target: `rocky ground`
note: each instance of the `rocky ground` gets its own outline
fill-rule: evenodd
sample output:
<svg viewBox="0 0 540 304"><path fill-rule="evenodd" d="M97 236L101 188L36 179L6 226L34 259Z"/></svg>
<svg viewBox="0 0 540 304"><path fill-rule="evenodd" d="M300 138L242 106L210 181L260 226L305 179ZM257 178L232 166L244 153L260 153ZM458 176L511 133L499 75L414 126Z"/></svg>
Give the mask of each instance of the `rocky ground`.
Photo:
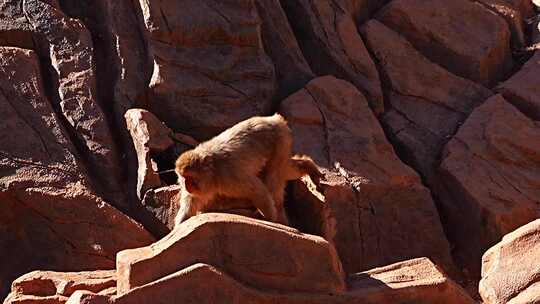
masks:
<svg viewBox="0 0 540 304"><path fill-rule="evenodd" d="M236 1L36 0L0 0L0 295L5 304L242 303L396 303L501 304L540 303L540 33L539 0L241 0ZM173 227L180 188L170 170L180 153L245 118L278 112L287 118L294 135L294 152L309 154L324 169L325 179L317 190L308 178L287 186L286 206L293 228L267 222L241 205L192 218L178 227Z"/></svg>

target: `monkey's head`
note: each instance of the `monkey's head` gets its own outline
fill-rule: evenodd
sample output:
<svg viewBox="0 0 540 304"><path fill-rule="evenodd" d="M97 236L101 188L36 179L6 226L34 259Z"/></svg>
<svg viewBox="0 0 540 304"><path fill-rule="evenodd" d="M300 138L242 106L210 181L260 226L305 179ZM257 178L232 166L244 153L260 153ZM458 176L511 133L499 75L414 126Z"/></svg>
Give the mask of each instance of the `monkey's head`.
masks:
<svg viewBox="0 0 540 304"><path fill-rule="evenodd" d="M180 155L176 161L175 166L175 171L178 176L184 179L186 189L191 195L200 196L204 195L206 190L211 189L211 185L213 173L212 166L210 159L194 150L188 150Z"/></svg>

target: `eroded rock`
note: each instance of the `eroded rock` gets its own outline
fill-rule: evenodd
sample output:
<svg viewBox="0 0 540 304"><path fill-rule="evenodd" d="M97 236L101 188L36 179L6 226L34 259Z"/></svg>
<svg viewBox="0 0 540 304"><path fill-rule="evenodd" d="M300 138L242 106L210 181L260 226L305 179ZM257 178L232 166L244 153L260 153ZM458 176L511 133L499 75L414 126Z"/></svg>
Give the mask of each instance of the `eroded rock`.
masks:
<svg viewBox="0 0 540 304"><path fill-rule="evenodd" d="M540 120L540 51L536 51L532 58L522 67L520 71L515 74L509 79L497 87L497 91L503 94L506 100L510 102L519 109L527 116L535 120Z"/></svg>
<svg viewBox="0 0 540 304"><path fill-rule="evenodd" d="M473 109L486 100L492 93L487 89L471 81L458 77L430 61L416 50L406 39L376 20L371 20L361 27L361 31L368 46L379 62L381 71L388 80L388 99L390 107L381 119L402 158L422 174L428 182L432 183L434 173L442 148Z"/></svg>
<svg viewBox="0 0 540 304"><path fill-rule="evenodd" d="M114 202L120 208L127 208L125 200L119 182L120 169L115 147L106 118L96 98L96 82L94 68L92 39L89 32L80 21L70 18L55 6L38 0L23 0L23 10L35 33L39 34L39 42L44 43L41 48L48 49L52 67L55 71L61 111L77 141L77 146L90 167L90 172L103 189L98 189Z"/></svg>
<svg viewBox="0 0 540 304"><path fill-rule="evenodd" d="M132 290L124 295L108 297L78 290L70 298L67 304L100 304L113 303L117 304L132 303L170 303L174 302L187 303L228 303L291 304L402 304L414 303L435 304L472 304L476 302L471 299L461 287L448 278L429 260L425 258L420 258L394 264L353 275L350 279L350 290L337 294L274 292L270 290L259 289L242 283L219 268L203 263L198 263L160 279Z"/></svg>
<svg viewBox="0 0 540 304"><path fill-rule="evenodd" d="M115 294L116 280L116 270L110 270L108 271L101 271L79 272L68 273L47 271L35 271L24 275L15 280L12 284L11 294L5 299L4 304L26 303L25 301L32 303L46 303L49 301L58 301L56 303L65 303L70 296L77 290L84 290L96 293L103 293L109 295Z"/></svg>
<svg viewBox="0 0 540 304"><path fill-rule="evenodd" d="M261 288L286 291L321 292L342 292L345 288L344 274L338 257L333 246L320 237L302 234L296 230L285 226L234 215L211 213L207 213L191 218L178 226L166 237L148 247L122 251L117 255L118 289L119 295L127 293L135 288L158 280L197 263L206 263L222 269L242 282Z"/></svg>
<svg viewBox="0 0 540 304"><path fill-rule="evenodd" d="M513 64L509 45L510 33L508 26L504 19L491 12L481 4L466 0L447 1L443 0L426 1L420 0L396 0L387 5L376 17L384 24L403 35L420 51L432 61L439 64L455 74L489 86L494 84L509 72Z"/></svg>
<svg viewBox="0 0 540 304"><path fill-rule="evenodd" d="M538 260L540 256L540 220L535 220L504 236L501 241L487 251L482 258L482 279L479 285L479 291L485 304L511 304L540 303L540 284L538 280L540 273L538 266Z"/></svg>
<svg viewBox="0 0 540 304"><path fill-rule="evenodd" d="M331 1L285 0L281 2L287 13L292 26L296 34L303 52L315 73L320 76L330 74L347 80L356 86L366 97L371 107L376 114L381 114L384 110L382 90L377 70L357 30L353 19L354 3L346 1Z"/></svg>
<svg viewBox="0 0 540 304"><path fill-rule="evenodd" d="M276 77L278 82L278 89L275 98L277 100L281 100L290 94L301 88L315 76L303 55L285 14L279 0L255 0L262 23L261 28L262 39L265 49L275 66Z"/></svg>
<svg viewBox="0 0 540 304"><path fill-rule="evenodd" d="M38 59L33 51L3 46L0 50L0 144L0 200L2 204L0 215L0 245L2 249L2 261L0 267L0 294L4 295L10 282L18 276L31 270L40 269L84 270L113 268L115 253L122 249L136 247L150 243L153 239L144 229L94 194L89 187L84 167L78 160L76 151L44 93Z"/></svg>
<svg viewBox="0 0 540 304"><path fill-rule="evenodd" d="M441 200L442 213L445 220L447 234L456 246L456 255L474 276L479 274L482 252L500 240L502 236L539 217L538 207L540 202L540 140L540 127L525 116L499 95L495 95L475 110L445 148L440 169L441 179L444 190L436 190Z"/></svg>
<svg viewBox="0 0 540 304"><path fill-rule="evenodd" d="M156 219L157 219L171 230L174 228L174 220L179 209L179 197L181 189L181 185L171 185L173 186L168 186L150 190L146 192L142 202L143 206L153 214Z"/></svg>
<svg viewBox="0 0 540 304"><path fill-rule="evenodd" d="M511 43L514 49L523 49L527 44L527 40L524 27L524 19L529 18L534 15L533 5L530 0L478 0L482 4L505 19L511 31Z"/></svg>
<svg viewBox="0 0 540 304"><path fill-rule="evenodd" d="M254 1L248 0L229 2L204 0L179 2L173 1L140 1L149 40L149 44L154 63L154 69L150 84L149 109L169 126L177 131L183 131L190 135L207 138L244 119L256 115L270 112L275 88L274 66L265 53L261 39L260 21Z"/></svg>
<svg viewBox="0 0 540 304"><path fill-rule="evenodd" d="M351 83L330 76L314 79L303 89L283 101L280 111L287 119L295 137L294 150L311 156L321 166L327 168L326 181L322 186L322 193L316 194L312 191L308 191L303 183L298 183L294 191L289 208L301 227L311 233L321 235L335 245L347 272L352 273L414 257L427 256L450 269L451 262L448 243L442 230L437 211L431 198L429 190L422 185L419 177L413 170L402 163L394 152L376 118L369 109L366 99Z"/></svg>
<svg viewBox="0 0 540 304"><path fill-rule="evenodd" d="M141 109L131 109L126 112L125 117L127 127L130 132L137 154L138 164L138 171L137 194L141 200L148 189L161 187L162 183L158 173L158 168L157 164L152 158L151 152L162 152L174 145L174 141L172 140L173 132L166 126L154 115L148 111Z"/></svg>

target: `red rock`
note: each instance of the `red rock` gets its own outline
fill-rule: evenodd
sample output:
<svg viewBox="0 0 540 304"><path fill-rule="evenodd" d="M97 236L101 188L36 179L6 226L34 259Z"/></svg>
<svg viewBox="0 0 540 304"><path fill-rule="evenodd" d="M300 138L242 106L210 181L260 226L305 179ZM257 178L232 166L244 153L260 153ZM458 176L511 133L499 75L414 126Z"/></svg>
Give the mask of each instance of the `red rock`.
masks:
<svg viewBox="0 0 540 304"><path fill-rule="evenodd" d="M275 66L276 77L278 82L278 89L275 98L277 100L281 100L290 94L301 88L309 81L315 77L309 65L304 57L284 12L278 0L255 0L262 23L261 28L262 39L265 49Z"/></svg>
<svg viewBox="0 0 540 304"><path fill-rule="evenodd" d="M151 152L162 152L174 145L172 138L173 132L151 113L142 109L131 109L126 112L125 117L127 127L130 132L137 154L138 162L138 171L137 194L141 200L148 189L160 187L162 183L158 173L157 163L151 158Z"/></svg>
<svg viewBox="0 0 540 304"><path fill-rule="evenodd" d="M336 2L343 6L347 8L348 11L352 12L353 15L357 24L362 24L372 17L373 13L374 13L390 1L391 0L336 0Z"/></svg>
<svg viewBox="0 0 540 304"><path fill-rule="evenodd" d="M529 117L535 120L540 120L540 52L536 51L532 58L522 67L520 71L515 74L509 79L498 86L496 90L502 94L506 100L510 102Z"/></svg>
<svg viewBox="0 0 540 304"><path fill-rule="evenodd" d="M298 39L303 52L315 73L320 76L330 74L347 80L355 85L366 96L373 111L378 114L384 111L383 97L378 72L362 40L357 31L353 18L352 12L353 8L344 2L330 1L286 0L281 2L287 14Z"/></svg>
<svg viewBox="0 0 540 304"><path fill-rule="evenodd" d="M148 53L147 42L143 32L144 25L141 15L139 1L121 0L93 0L88 2L82 1L62 1L62 10L71 17L79 19L90 32L93 42L95 70L98 98L108 118L122 157L121 162L122 168L121 177L126 184L127 191L123 193L129 200L129 210L122 210L136 217L138 221L145 222L142 218L136 216L135 206L139 206L140 201L136 194L137 176L137 158L129 132L125 124L124 114L129 108L143 107L146 103L146 93L153 66L151 59Z"/></svg>
<svg viewBox="0 0 540 304"><path fill-rule="evenodd" d="M377 120L370 110L365 99L359 91L348 82L329 76L314 79L303 89L283 101L280 111L287 119L295 137L294 150L311 156L321 166L326 168L326 179L319 194L307 190L303 183L297 183L289 205L293 216L308 233L321 235L335 245L346 271L352 273L418 256L428 256L449 269L452 263L449 252L449 246L443 232L436 208L430 196L429 190L422 185L419 177L413 170L402 163L394 152Z"/></svg>
<svg viewBox="0 0 540 304"><path fill-rule="evenodd" d="M510 32L504 19L492 13L482 5L468 0L455 0L451 1L441 0L426 1L420 0L398 0L390 2L376 17L389 27L403 35L420 51L432 61L441 65L457 75L476 81L485 85L491 85L505 76L512 67L513 63L509 46Z"/></svg>
<svg viewBox="0 0 540 304"><path fill-rule="evenodd" d="M24 15L21 4L22 0L17 1L5 1L1 4L0 9L2 13L0 16L0 45L5 46L11 46L30 49L34 49L34 43L32 39L32 29Z"/></svg>
<svg viewBox="0 0 540 304"><path fill-rule="evenodd" d="M70 130L75 136L84 158L92 169L95 179L103 189L95 189L103 193L109 198L114 200L115 204L121 208L127 208L119 182L120 172L116 151L106 118L96 98L96 82L94 70L92 37L80 21L68 17L60 10L52 5L36 0L24 0L23 5L23 11L34 30L44 42L40 47L50 50L51 65L54 69L58 83L59 102L62 113L69 125Z"/></svg>
<svg viewBox="0 0 540 304"><path fill-rule="evenodd" d="M535 220L504 236L501 241L489 249L482 257L482 279L479 285L479 291L485 304L499 304L540 303L540 285L537 279L539 274L538 263L540 256L540 220Z"/></svg>
<svg viewBox="0 0 540 304"><path fill-rule="evenodd" d="M175 218L179 208L179 197L181 189L180 185L173 185L171 186L163 187L147 191L141 203L148 210L162 223L170 230L174 229Z"/></svg>
<svg viewBox="0 0 540 304"><path fill-rule="evenodd" d="M149 109L172 128L205 139L248 117L269 112L272 106L271 100L275 90L274 67L264 51L261 39L260 22L254 2L250 0L230 2L205 0L188 2L166 1L143 1L141 5L154 64L154 70L150 83Z"/></svg>
<svg viewBox="0 0 540 304"><path fill-rule="evenodd" d="M539 217L540 189L539 185L540 175L540 141L540 127L521 113L498 94L488 100L474 111L452 140L446 145L440 169L441 179L443 189L437 191L441 201L442 214L446 221L447 234L456 247L456 256L472 275L479 275L481 255L487 249L500 240L503 235L510 232L518 227Z"/></svg>
<svg viewBox="0 0 540 304"><path fill-rule="evenodd" d="M100 293L116 286L116 270L109 271L96 271L88 272L68 273L45 271L35 271L22 276L12 283L12 293L5 299L4 304L28 303L65 303L70 296L78 290L83 290Z"/></svg>
<svg viewBox="0 0 540 304"><path fill-rule="evenodd" d="M5 295L9 283L19 275L35 269L66 270L80 270L113 267L115 253L122 249L136 247L150 243L154 239L140 226L95 195L88 186L89 182L67 133L59 121L44 93L38 59L33 51L7 47L1 47L0 52L0 135L1 156L0 161L0 200L2 204L0 215L0 247L2 251L2 261L0 265L0 296Z"/></svg>
<svg viewBox="0 0 540 304"><path fill-rule="evenodd" d="M427 258L418 258L374 269L364 272L352 275L350 278L350 285L351 293L358 299L362 299L357 303L366 303L360 301L365 301L369 303L440 303L471 304L476 303L460 286L446 276L443 271Z"/></svg>
<svg viewBox="0 0 540 304"><path fill-rule="evenodd" d="M432 183L434 172L443 147L472 110L492 94L489 90L471 81L458 77L430 61L421 54L404 38L381 23L373 19L360 28L367 45L380 63L380 69L388 80L388 102L390 106L382 119L393 143L400 151L401 157L410 164L425 177L428 183Z"/></svg>
<svg viewBox="0 0 540 304"><path fill-rule="evenodd" d="M350 279L350 290L337 294L273 292L269 290L259 289L241 283L231 276L219 269L210 265L198 263L153 282L132 290L124 295L109 297L78 291L70 297L68 304L139 303L236 303L281 304L399 304L414 303L437 304L469 304L476 303L455 283L446 277L432 262L425 258L421 258L395 264L353 275Z"/></svg>
<svg viewBox="0 0 540 304"><path fill-rule="evenodd" d="M208 213L191 218L177 227L163 239L147 247L122 251L117 256L118 294L123 295L136 288L160 279L198 263L205 263L222 268L240 281L262 288L286 291L321 292L340 292L345 289L344 274L338 257L333 246L320 237L302 234L296 230L285 226L234 215Z"/></svg>
<svg viewBox="0 0 540 304"><path fill-rule="evenodd" d="M479 2L483 4L488 8L502 17L506 20L511 31L511 43L513 48L521 50L527 45L527 41L524 28L524 19L531 17L534 13L533 7L531 1L527 0L479 0Z"/></svg>
<svg viewBox="0 0 540 304"><path fill-rule="evenodd" d="M107 296L103 295L94 294L94 293L87 291L77 291L70 297L66 303L67 304L112 304L111 298ZM155 302L157 298L154 298L151 303L155 303ZM170 302L173 303L175 302Z"/></svg>

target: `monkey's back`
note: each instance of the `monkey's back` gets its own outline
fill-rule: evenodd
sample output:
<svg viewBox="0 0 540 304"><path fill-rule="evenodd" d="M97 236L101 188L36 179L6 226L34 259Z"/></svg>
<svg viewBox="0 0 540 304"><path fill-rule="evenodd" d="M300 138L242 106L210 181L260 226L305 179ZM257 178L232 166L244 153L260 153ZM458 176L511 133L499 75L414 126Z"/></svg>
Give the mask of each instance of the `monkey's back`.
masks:
<svg viewBox="0 0 540 304"><path fill-rule="evenodd" d="M215 137L199 145L196 149L202 153L207 155L211 155L214 162L214 169L222 171L226 171L233 168L241 167L245 171L254 174L258 173L264 166L268 159L275 153L276 149L285 149L289 154L292 143L292 135L285 119L279 113L274 115L265 117L259 116L253 117L236 124Z"/></svg>

